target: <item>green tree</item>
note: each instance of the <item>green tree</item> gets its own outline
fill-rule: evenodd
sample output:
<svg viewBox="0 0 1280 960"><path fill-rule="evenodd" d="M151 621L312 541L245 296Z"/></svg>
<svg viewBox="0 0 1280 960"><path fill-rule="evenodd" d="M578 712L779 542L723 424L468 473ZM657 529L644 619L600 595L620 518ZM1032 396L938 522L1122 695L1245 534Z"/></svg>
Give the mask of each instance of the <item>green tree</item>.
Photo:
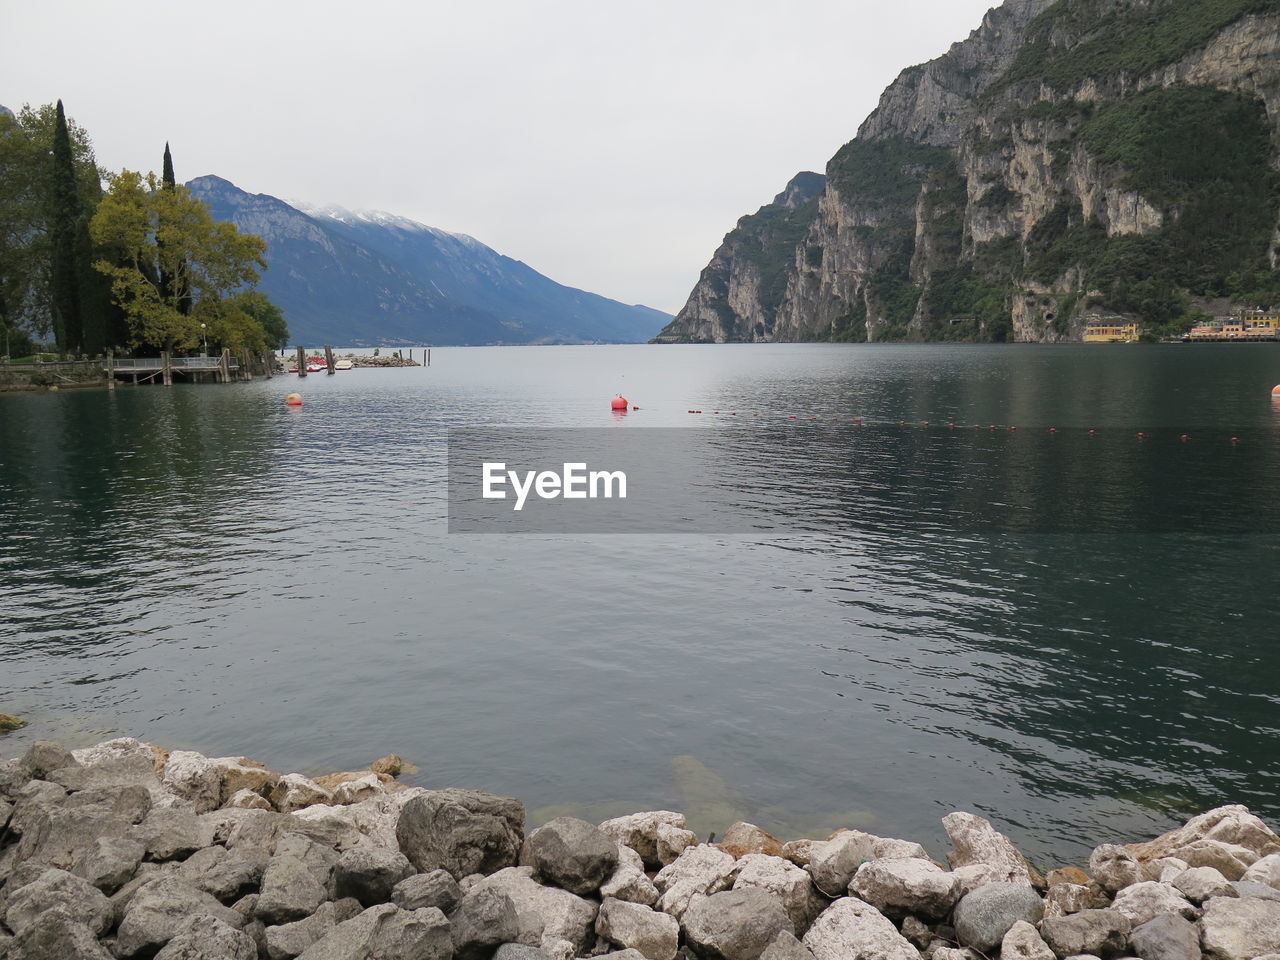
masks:
<svg viewBox="0 0 1280 960"><path fill-rule="evenodd" d="M282 310L269 300L260 290L250 290L238 294L234 299L235 305L257 323L262 329L265 347L272 350L285 348L289 338L288 328Z"/></svg>
<svg viewBox="0 0 1280 960"><path fill-rule="evenodd" d="M50 181L48 220L51 245L51 300L53 328L57 344L61 350L79 352L84 345L84 325L81 291L83 276L81 256L86 246L79 241L87 223L78 189L70 136L62 101L56 103L56 118L52 149L52 167Z"/></svg>
<svg viewBox="0 0 1280 960"><path fill-rule="evenodd" d="M93 348L103 338L102 325L109 320L105 280L89 268L93 256L85 226L101 195L100 177L87 133L51 104L34 109L26 105L16 116L0 110L0 320L12 341L20 334L43 338L55 331L55 289L64 307L68 289L80 304L84 347ZM54 234L58 234L61 252L55 285ZM78 220L57 215L79 205ZM66 264L78 264L73 281ZM72 244L67 249L68 223ZM68 178L67 149L72 176Z"/></svg>
<svg viewBox="0 0 1280 960"><path fill-rule="evenodd" d="M258 236L240 233L233 224L213 221L208 208L180 184L166 189L158 177L126 170L110 178L110 184L89 227L95 243L116 255L98 260L94 266L111 280L113 299L124 310L131 343L170 350L194 347L200 340L200 323L220 323L233 312L224 302L258 280L266 245ZM183 299L190 297L191 309L184 313ZM161 281L166 275L175 278L170 286Z"/></svg>

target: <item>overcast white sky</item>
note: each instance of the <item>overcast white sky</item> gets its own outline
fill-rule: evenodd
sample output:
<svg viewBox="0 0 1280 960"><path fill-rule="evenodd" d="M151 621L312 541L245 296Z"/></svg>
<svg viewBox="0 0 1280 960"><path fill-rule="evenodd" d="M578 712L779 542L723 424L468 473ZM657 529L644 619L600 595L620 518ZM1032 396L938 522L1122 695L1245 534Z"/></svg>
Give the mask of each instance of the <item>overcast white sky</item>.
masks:
<svg viewBox="0 0 1280 960"><path fill-rule="evenodd" d="M0 0L0 103L13 108L63 99L69 114L89 131L104 168L159 169L164 141L171 141L179 180L215 173L254 193L388 211L472 236L564 283L672 312L678 310L718 243L738 217L769 201L799 169L819 170L874 107L883 88L907 65L934 58L978 25L991 0L646 0L642 3L605 0L342 0L225 0L200 4L182 0Z"/></svg>

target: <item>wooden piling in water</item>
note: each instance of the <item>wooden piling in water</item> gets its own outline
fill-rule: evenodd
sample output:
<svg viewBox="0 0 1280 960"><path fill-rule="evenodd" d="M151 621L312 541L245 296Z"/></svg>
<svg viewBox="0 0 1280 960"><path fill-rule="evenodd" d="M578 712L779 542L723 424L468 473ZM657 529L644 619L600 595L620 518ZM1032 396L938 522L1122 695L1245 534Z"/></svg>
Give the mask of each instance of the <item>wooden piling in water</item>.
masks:
<svg viewBox="0 0 1280 960"><path fill-rule="evenodd" d="M251 354L247 347L241 350L239 376L242 381L252 381Z"/></svg>
<svg viewBox="0 0 1280 960"><path fill-rule="evenodd" d="M222 383L230 383L230 348L224 348L220 357L218 373L219 373L219 378Z"/></svg>
<svg viewBox="0 0 1280 960"><path fill-rule="evenodd" d="M324 349L327 371L327 375L334 375L336 371L335 364L335 360L331 345L325 345Z"/></svg>
<svg viewBox="0 0 1280 960"><path fill-rule="evenodd" d="M297 375L302 378L307 376L305 350L304 346L297 346Z"/></svg>
<svg viewBox="0 0 1280 960"><path fill-rule="evenodd" d="M162 367L162 382L164 386L172 386L173 382L169 351L161 351Z"/></svg>
<svg viewBox="0 0 1280 960"><path fill-rule="evenodd" d="M106 363L107 385L108 390L113 391L116 387L114 359L114 355L113 350L108 349L106 353Z"/></svg>
<svg viewBox="0 0 1280 960"><path fill-rule="evenodd" d="M432 350L428 349L426 355L426 366L429 367L431 362L431 351Z"/></svg>

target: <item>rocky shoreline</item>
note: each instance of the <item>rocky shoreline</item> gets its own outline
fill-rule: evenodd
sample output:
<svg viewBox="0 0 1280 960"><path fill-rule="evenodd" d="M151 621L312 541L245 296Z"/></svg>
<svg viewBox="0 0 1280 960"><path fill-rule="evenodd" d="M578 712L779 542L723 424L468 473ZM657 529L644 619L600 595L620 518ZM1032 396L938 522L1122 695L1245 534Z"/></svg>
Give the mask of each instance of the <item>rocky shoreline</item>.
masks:
<svg viewBox="0 0 1280 960"><path fill-rule="evenodd" d="M387 756L366 769L315 778L277 773L247 758L211 758L122 738L72 752L53 742L36 742L22 757L0 761L0 957L4 960L546 960L605 957L615 960L1102 960L1131 957L1147 960L1280 960L1280 836L1242 806L1219 807L1154 840L1095 848L1087 872L1068 866L1041 875L989 821L954 812L942 820L954 849L938 863L917 843L845 829L823 839L781 842L750 823L733 823L718 842L700 842L675 811L640 812L597 825L562 816L527 834L522 803L475 790L411 788L397 781L400 759Z"/></svg>

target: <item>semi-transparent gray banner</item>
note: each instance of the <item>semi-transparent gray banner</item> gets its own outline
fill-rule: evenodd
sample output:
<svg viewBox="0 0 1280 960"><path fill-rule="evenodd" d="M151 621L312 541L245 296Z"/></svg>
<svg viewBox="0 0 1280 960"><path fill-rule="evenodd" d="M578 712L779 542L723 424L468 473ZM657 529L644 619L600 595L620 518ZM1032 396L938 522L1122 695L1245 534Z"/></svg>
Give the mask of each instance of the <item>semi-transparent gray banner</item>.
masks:
<svg viewBox="0 0 1280 960"><path fill-rule="evenodd" d="M454 429L449 436L448 517L450 533L687 533L781 535L815 532L831 535L869 531L890 536L900 530L979 533L1150 533L1249 534L1280 532L1280 453L1263 432L1136 435L1129 431L972 429L914 425L765 424L713 428Z"/></svg>

